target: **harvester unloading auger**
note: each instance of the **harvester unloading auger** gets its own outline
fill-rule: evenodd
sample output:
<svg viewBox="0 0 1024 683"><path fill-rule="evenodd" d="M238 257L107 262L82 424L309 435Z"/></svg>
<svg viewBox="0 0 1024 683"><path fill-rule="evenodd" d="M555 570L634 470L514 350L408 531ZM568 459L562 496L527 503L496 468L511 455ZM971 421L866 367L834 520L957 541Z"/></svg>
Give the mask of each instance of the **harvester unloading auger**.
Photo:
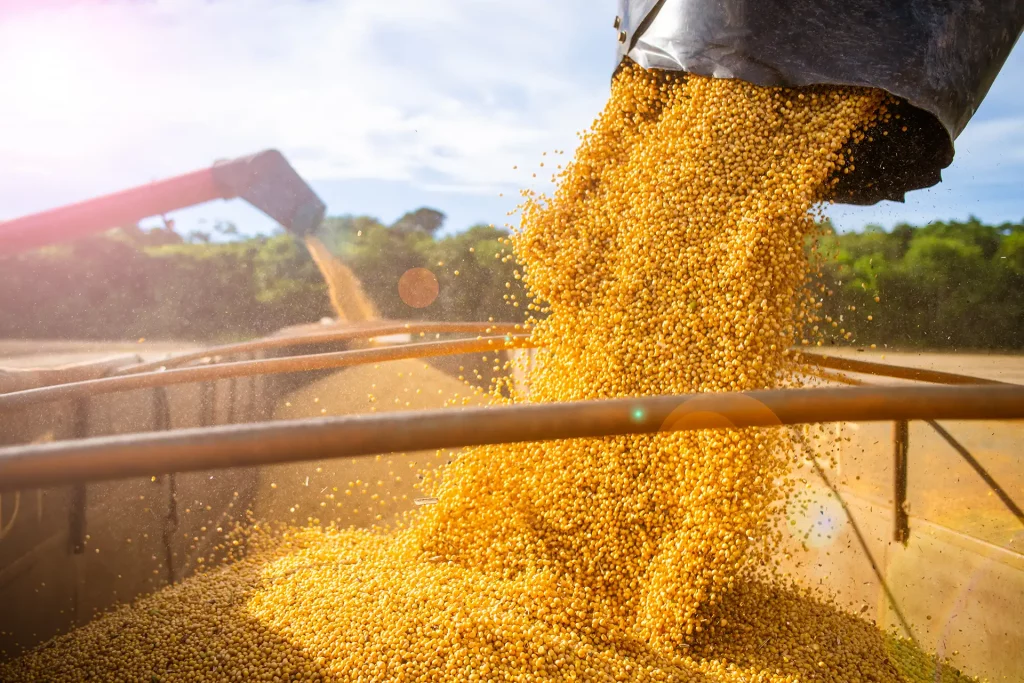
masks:
<svg viewBox="0 0 1024 683"><path fill-rule="evenodd" d="M10 253L65 241L124 225L132 225L143 219L214 200L241 198L266 214L295 236L304 237L318 229L327 208L279 151L266 150L246 157L217 163L210 167L100 197L8 221L0 221L0 253Z"/></svg>
<svg viewBox="0 0 1024 683"><path fill-rule="evenodd" d="M899 126L909 129L902 135L876 135L856 148L856 171L841 177L832 198L839 203L872 204L882 200L902 201L906 192L935 185L954 156L954 142L974 115L1024 28L1024 4L1016 0L710 0L620 0L616 22L619 62L627 58L648 69L680 71L718 78L736 78L761 86L851 85L878 88L898 98Z"/></svg>
<svg viewBox="0 0 1024 683"><path fill-rule="evenodd" d="M211 167L70 205L0 223L0 255L65 241L120 226L133 225L143 219L214 200L243 199L273 219L295 237L304 241L327 283L332 306L341 321L360 322L377 317L358 281L348 268L334 257L315 235L325 216L326 206L278 150L265 150L250 156L217 162Z"/></svg>

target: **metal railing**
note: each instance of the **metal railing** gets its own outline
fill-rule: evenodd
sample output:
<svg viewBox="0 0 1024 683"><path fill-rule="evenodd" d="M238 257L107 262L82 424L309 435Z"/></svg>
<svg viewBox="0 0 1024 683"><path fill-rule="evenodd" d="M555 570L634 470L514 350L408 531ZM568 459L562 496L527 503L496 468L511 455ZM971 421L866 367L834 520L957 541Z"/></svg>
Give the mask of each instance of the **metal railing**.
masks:
<svg viewBox="0 0 1024 683"><path fill-rule="evenodd" d="M75 553L83 543L86 482L167 475L172 482L171 501L164 531L165 552L170 553L169 535L177 526L173 479L177 473L493 444L721 428L772 427L833 422L893 421L894 493L894 540L905 545L911 539L907 497L910 456L909 421L924 420L961 455L1023 526L1024 512L980 462L937 421L942 420L1024 419L1024 386L944 372L805 353L799 356L803 372L827 381L850 385L843 387L644 397L561 403L541 403L306 419L171 430L164 388L175 384L200 383L206 388L221 379L341 368L368 363L535 347L521 325L490 323L385 323L278 336L203 349L157 361L79 366L44 376L62 383L0 394L0 421L16 411L54 401L73 399L79 416L93 395L155 387L155 401L164 400L154 431L0 448L0 493L65 485L73 486L69 540ZM232 356L322 344L347 343L406 333L411 335L474 334L482 336L250 360L225 360ZM915 637L848 506L807 443L798 439L825 485L840 501L861 547L906 634ZM877 386L845 374L851 372L947 386ZM168 581L176 580L173 564L168 558Z"/></svg>
<svg viewBox="0 0 1024 683"><path fill-rule="evenodd" d="M690 429L787 425L841 421L895 421L897 539L904 543L910 534L905 509L908 438L907 420L925 420L943 433L936 419L1024 419L1024 387L955 374L812 354L800 355L811 375L860 387L649 397L553 404L537 404L273 422L113 436L0 449L0 490L14 490L68 483L305 460L522 441L536 441ZM111 372L117 375L0 394L0 415L42 403L115 392L265 374L304 372L395 360L533 347L520 325L489 323L383 323L354 328L272 337L191 352L160 361L130 365ZM216 361L232 354L374 338L396 334L482 333L494 336L404 344L396 346L177 367L198 361ZM878 388L840 374L837 370L959 386ZM969 453L965 457L1021 521L1020 509Z"/></svg>

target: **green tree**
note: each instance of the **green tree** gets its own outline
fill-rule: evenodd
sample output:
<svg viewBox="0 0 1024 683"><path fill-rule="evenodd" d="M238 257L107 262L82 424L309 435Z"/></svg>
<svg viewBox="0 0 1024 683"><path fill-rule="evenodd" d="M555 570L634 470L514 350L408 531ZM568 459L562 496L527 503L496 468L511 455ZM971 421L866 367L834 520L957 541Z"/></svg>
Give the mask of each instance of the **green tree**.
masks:
<svg viewBox="0 0 1024 683"><path fill-rule="evenodd" d="M424 207L405 214L392 225L392 229L401 232L423 232L431 236L435 235L443 225L446 218L445 214L435 209Z"/></svg>
<svg viewBox="0 0 1024 683"><path fill-rule="evenodd" d="M1018 269L1020 225L988 226L973 218L966 222L934 222L919 228L901 224L889 234L873 226L860 233L828 236L822 240L826 254L822 280L832 295L825 299L824 312L861 342L937 348L981 348L1024 349L1024 313L1019 292L1024 284Z"/></svg>
<svg viewBox="0 0 1024 683"><path fill-rule="evenodd" d="M508 235L507 231L480 224L472 227L462 233L437 241L433 251L437 262L445 264L438 270L440 289L438 305L444 320L486 321L491 318L501 322L522 322L525 318L526 309L525 288L515 276L518 265L513 259L502 260L496 257L505 247L502 242Z"/></svg>
<svg viewBox="0 0 1024 683"><path fill-rule="evenodd" d="M348 245L345 261L349 264L381 316L394 319L429 318L435 313L434 304L423 309L413 309L401 299L398 289L398 282L407 271L414 268L425 268L436 271L430 260L433 241L430 235L423 232L407 232L390 229L378 223L363 231L361 236Z"/></svg>

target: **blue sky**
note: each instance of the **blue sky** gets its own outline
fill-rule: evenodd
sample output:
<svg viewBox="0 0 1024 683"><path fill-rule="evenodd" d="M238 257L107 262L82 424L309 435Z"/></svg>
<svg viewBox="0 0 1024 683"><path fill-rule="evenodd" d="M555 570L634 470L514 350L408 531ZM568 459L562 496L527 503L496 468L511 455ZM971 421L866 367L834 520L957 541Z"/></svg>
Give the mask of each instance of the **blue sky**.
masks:
<svg viewBox="0 0 1024 683"><path fill-rule="evenodd" d="M478 222L504 223L523 186L537 186L531 176L544 151L574 149L577 131L587 128L604 103L614 62L614 0L430 0L92 0L0 0L0 215L1 220L128 187L271 147L280 148L329 206L330 213L371 214L389 222L407 210L426 204L447 212L451 231ZM832 208L831 213L841 228L977 216L989 221L1024 220L1024 48L1018 46L974 120L957 143L957 158L941 186L911 194L906 204ZM268 231L273 223L240 201L209 203L174 216L187 228L231 219L245 232Z"/></svg>

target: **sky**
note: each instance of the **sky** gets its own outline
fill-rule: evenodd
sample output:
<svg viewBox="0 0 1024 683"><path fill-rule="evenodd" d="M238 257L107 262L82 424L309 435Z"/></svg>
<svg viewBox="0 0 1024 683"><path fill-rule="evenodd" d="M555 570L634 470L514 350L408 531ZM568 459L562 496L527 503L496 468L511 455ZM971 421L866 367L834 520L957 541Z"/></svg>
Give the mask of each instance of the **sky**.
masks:
<svg viewBox="0 0 1024 683"><path fill-rule="evenodd" d="M165 0L0 0L0 221L204 167L271 147L280 150L327 204L329 214L373 215L388 223L416 207L431 206L448 214L448 232L477 223L505 223L522 187L547 187L532 178L544 151L571 150L606 101L615 57L614 0ZM905 205L887 202L871 207L833 207L829 212L840 229L975 216L994 222L1024 220L1024 48L1018 45L973 121L957 141L957 155L939 187L910 194ZM183 229L208 228L217 221L234 221L243 233L269 232L274 222L239 200L209 203L171 215Z"/></svg>

